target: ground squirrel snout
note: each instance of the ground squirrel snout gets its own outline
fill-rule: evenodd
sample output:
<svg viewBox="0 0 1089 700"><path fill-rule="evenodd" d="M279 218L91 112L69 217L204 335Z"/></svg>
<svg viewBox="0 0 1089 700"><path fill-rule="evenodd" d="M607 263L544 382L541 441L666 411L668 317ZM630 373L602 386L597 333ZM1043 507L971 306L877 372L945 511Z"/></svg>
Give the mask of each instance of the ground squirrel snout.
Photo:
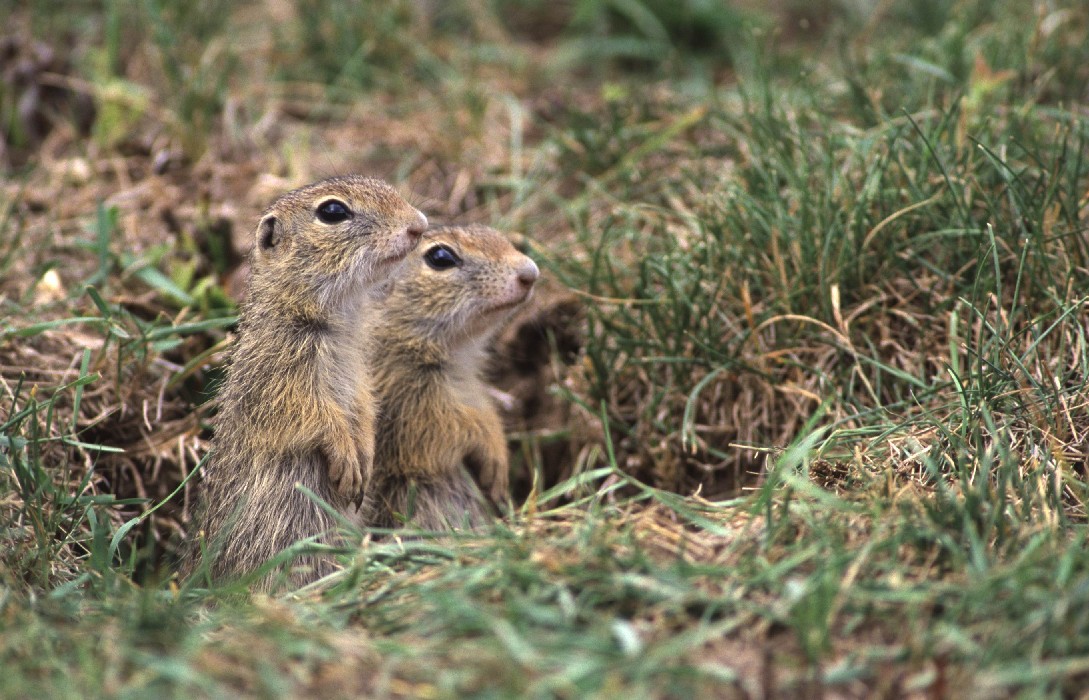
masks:
<svg viewBox="0 0 1089 700"><path fill-rule="evenodd" d="M527 258L526 263L521 266L518 271L517 276L519 282L523 287L530 288L534 285L539 276L539 270L537 266L532 260Z"/></svg>
<svg viewBox="0 0 1089 700"><path fill-rule="evenodd" d="M419 527L436 530L483 525L490 519L484 495L494 503L506 502L508 486L508 449L500 417L483 378L490 340L518 306L529 299L540 274L536 264L499 232L484 226L431 228L391 282L389 292L373 325L375 391L379 402L374 483L359 519L363 526L395 527L407 519Z"/></svg>
<svg viewBox="0 0 1089 700"><path fill-rule="evenodd" d="M366 319L381 287L417 246L428 226L426 218L382 180L358 176L334 177L284 194L265 211L256 227L248 294L240 309L239 329L219 401L212 455L205 469L196 533L186 567L192 572L201 549L212 578L228 577L251 571L294 543L310 537L329 542L336 530L335 519L298 488L300 484L340 511L351 512L364 495L373 470L376 402L367 354ZM317 556L303 557L292 579L298 585L332 570L331 562ZM259 585L270 588L274 581L267 579Z"/></svg>

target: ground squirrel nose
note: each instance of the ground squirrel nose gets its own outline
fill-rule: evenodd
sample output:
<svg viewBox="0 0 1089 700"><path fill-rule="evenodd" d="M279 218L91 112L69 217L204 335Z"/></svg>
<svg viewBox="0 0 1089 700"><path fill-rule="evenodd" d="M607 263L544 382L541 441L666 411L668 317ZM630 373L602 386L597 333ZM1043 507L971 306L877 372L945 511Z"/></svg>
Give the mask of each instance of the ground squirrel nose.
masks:
<svg viewBox="0 0 1089 700"><path fill-rule="evenodd" d="M526 262L518 269L518 279L520 283L527 288L533 285L539 277L539 270L536 264L531 260L527 258Z"/></svg>
<svg viewBox="0 0 1089 700"><path fill-rule="evenodd" d="M417 219L409 224L407 228L407 232L411 238L419 239L428 228L428 221L425 215L417 211Z"/></svg>

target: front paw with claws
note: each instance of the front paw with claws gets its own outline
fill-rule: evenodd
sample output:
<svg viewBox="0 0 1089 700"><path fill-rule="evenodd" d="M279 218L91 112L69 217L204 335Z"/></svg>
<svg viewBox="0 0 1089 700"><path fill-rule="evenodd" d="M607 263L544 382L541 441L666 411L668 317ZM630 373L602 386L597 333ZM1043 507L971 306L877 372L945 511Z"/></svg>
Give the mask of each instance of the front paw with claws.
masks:
<svg viewBox="0 0 1089 700"><path fill-rule="evenodd" d="M367 481L373 465L373 451L359 450L346 450L330 451L329 458L329 478L337 494L351 502L358 504L362 502Z"/></svg>

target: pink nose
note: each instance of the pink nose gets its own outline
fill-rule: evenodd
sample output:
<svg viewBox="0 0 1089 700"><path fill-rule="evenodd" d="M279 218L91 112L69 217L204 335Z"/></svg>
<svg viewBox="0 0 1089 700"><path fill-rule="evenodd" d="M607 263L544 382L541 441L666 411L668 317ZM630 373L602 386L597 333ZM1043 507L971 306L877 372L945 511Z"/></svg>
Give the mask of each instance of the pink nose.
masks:
<svg viewBox="0 0 1089 700"><path fill-rule="evenodd" d="M406 231L411 238L415 239L419 239L428 228L428 221L425 215L417 211L417 218L408 224Z"/></svg>
<svg viewBox="0 0 1089 700"><path fill-rule="evenodd" d="M530 289L539 277L539 270L536 264L531 259L526 258L524 262L518 269L518 282L525 287Z"/></svg>

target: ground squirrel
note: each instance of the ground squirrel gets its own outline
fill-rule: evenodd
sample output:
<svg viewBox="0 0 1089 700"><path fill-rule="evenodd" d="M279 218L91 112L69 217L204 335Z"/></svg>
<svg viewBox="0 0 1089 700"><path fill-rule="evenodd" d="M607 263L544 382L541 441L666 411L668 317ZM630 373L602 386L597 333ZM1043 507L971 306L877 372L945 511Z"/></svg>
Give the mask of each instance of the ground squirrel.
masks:
<svg viewBox="0 0 1089 700"><path fill-rule="evenodd" d="M488 343L514 309L529 298L539 273L534 261L521 253L498 231L482 226L432 228L389 285L389 294L377 309L368 338L373 345L372 371L379 407L374 478L358 520L366 527L396 527L405 518L424 529L443 530L462 525L477 526L490 520L474 475L493 502L506 500L508 480L508 452L501 421L482 377Z"/></svg>
<svg viewBox="0 0 1089 700"><path fill-rule="evenodd" d="M299 482L343 513L354 510L370 477L374 453L375 406L361 321L377 289L417 245L428 220L383 181L359 176L331 178L284 194L261 216L253 246L248 294L241 307L239 332L219 401L212 455L205 471L197 534L213 577L222 578L249 572L297 540L333 531L335 520L296 487ZM331 563L312 558L292 576L292 583L305 583L331 570ZM195 545L189 554L191 570L198 553Z"/></svg>

